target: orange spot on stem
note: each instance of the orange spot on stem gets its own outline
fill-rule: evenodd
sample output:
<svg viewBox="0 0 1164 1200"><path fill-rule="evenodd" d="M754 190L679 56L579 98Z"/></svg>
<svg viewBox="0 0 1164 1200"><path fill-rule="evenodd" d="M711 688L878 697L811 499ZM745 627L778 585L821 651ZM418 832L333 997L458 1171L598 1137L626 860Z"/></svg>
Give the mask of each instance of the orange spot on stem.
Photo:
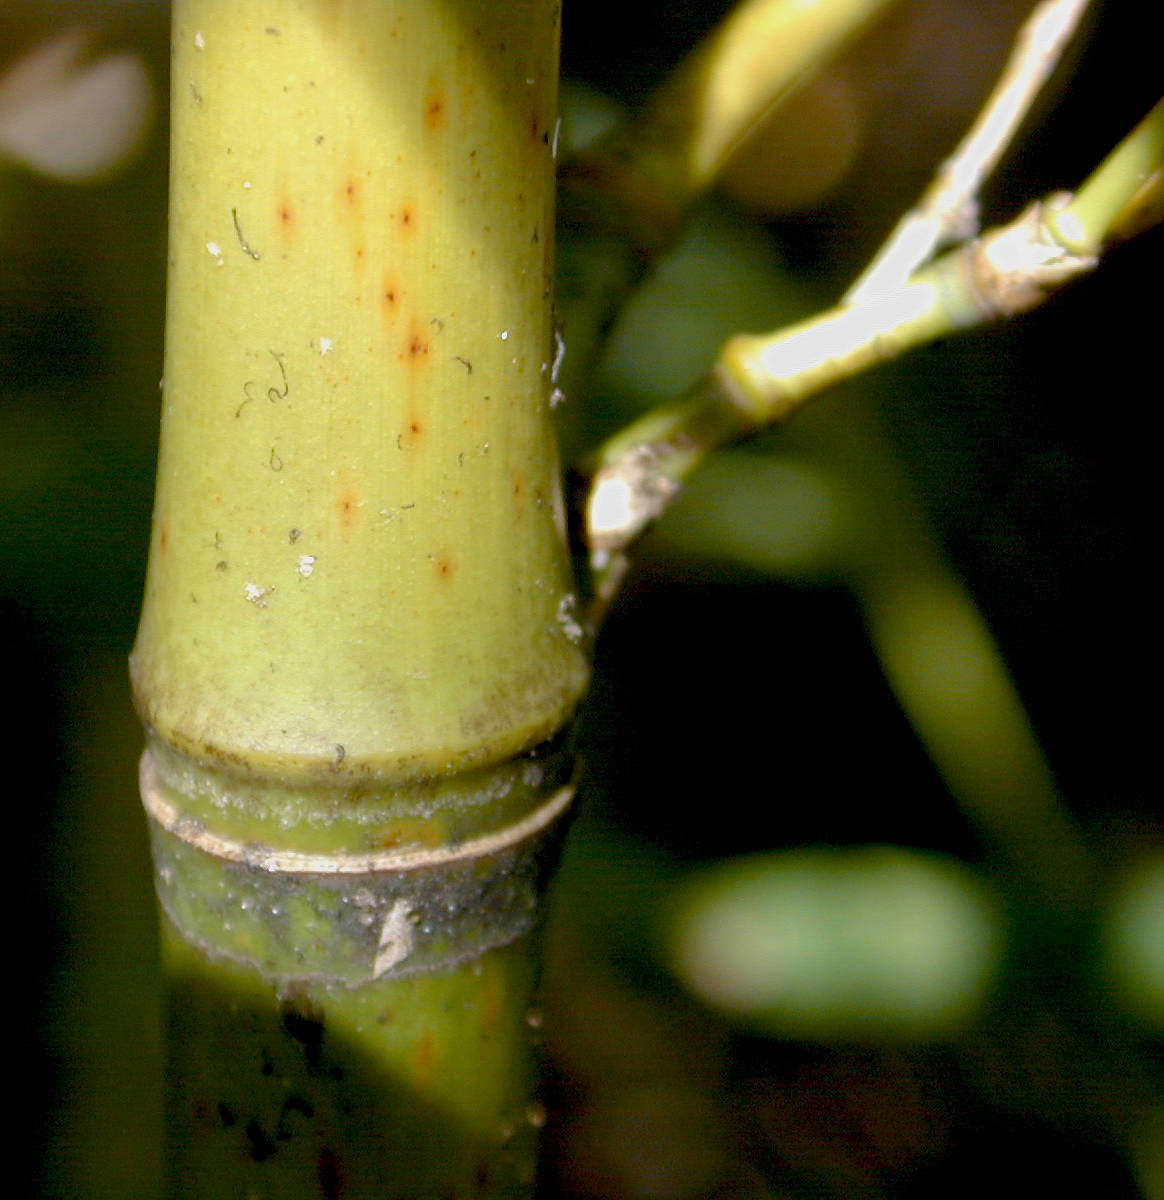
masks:
<svg viewBox="0 0 1164 1200"><path fill-rule="evenodd" d="M505 1011L505 990L500 972L489 969L484 977L481 1010L481 1029L484 1036L490 1037L498 1033Z"/></svg>
<svg viewBox="0 0 1164 1200"><path fill-rule="evenodd" d="M337 513L341 523L346 530L354 530L360 522L362 499L355 485L347 484L336 498Z"/></svg>
<svg viewBox="0 0 1164 1200"><path fill-rule="evenodd" d="M275 210L276 220L276 227L286 241L290 240L296 231L297 221L297 212L290 199L285 198L277 201Z"/></svg>
<svg viewBox="0 0 1164 1200"><path fill-rule="evenodd" d="M407 418L398 437L397 443L399 448L409 450L414 449L418 446L424 431L423 426L418 416L414 415Z"/></svg>
<svg viewBox="0 0 1164 1200"><path fill-rule="evenodd" d="M444 125L446 117L446 102L443 88L439 82L434 82L424 102L424 118L425 124L429 131L436 132Z"/></svg>
<svg viewBox="0 0 1164 1200"><path fill-rule="evenodd" d="M398 358L414 368L418 368L427 359L429 352L429 332L427 328L421 325L414 320L411 324L410 330L404 342Z"/></svg>
<svg viewBox="0 0 1164 1200"><path fill-rule="evenodd" d="M415 1074L417 1085L421 1088L426 1090L431 1087L435 1076L436 1062L436 1039L431 1029L425 1029L418 1041L416 1055Z"/></svg>

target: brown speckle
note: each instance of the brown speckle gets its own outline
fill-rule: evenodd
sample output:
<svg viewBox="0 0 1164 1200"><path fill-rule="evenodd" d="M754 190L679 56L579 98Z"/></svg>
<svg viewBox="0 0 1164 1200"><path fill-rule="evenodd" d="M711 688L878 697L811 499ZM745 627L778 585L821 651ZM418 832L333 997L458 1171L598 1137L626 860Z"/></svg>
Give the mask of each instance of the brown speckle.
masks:
<svg viewBox="0 0 1164 1200"><path fill-rule="evenodd" d="M439 83L434 83L425 100L424 111L424 119L426 127L432 132L436 132L443 126L446 116L446 103L443 89Z"/></svg>
<svg viewBox="0 0 1164 1200"><path fill-rule="evenodd" d="M435 1075L436 1059L436 1042L433 1032L427 1028L421 1035L418 1041L416 1056L416 1067L415 1076L417 1085L422 1089L426 1090L431 1087Z"/></svg>
<svg viewBox="0 0 1164 1200"><path fill-rule="evenodd" d="M494 1036L500 1028L505 1013L506 995L502 979L496 970L488 969L484 980L481 1007L481 1032L487 1038Z"/></svg>
<svg viewBox="0 0 1164 1200"><path fill-rule="evenodd" d="M451 557L448 553L442 553L437 555L435 562L435 566L438 579L446 582L451 580L453 573L453 565Z"/></svg>
<svg viewBox="0 0 1164 1200"><path fill-rule="evenodd" d="M348 484L338 495L336 501L337 512L342 525L348 530L352 530L359 524L362 499L354 484Z"/></svg>
<svg viewBox="0 0 1164 1200"><path fill-rule="evenodd" d="M397 437L397 445L399 449L413 449L417 447L424 433L423 425L419 418L414 415L406 421L401 431Z"/></svg>

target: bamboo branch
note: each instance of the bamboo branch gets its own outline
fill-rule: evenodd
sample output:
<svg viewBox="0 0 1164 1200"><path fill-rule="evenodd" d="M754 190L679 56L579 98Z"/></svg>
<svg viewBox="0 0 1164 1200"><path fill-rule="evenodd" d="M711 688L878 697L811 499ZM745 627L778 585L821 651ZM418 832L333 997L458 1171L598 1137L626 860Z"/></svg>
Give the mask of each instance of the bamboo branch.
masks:
<svg viewBox="0 0 1164 1200"><path fill-rule="evenodd" d="M943 163L919 204L904 216L872 262L844 298L852 306L899 289L944 246L973 237L978 233L978 192L1001 158L1055 66L1087 7L1087 0L1044 0L1021 27L1009 60L995 87L973 125L952 156Z"/></svg>
<svg viewBox="0 0 1164 1200"><path fill-rule="evenodd" d="M800 405L827 387L913 348L969 327L1027 311L1097 264L1097 255L1111 236L1120 236L1134 218L1142 223L1146 193L1158 207L1159 184L1154 182L1164 160L1164 105L1161 101L1073 196L1061 195L1031 206L1016 221L953 251L913 276L904 288L851 305L844 304L806 322L765 336L739 335L727 341L709 375L675 404L650 412L601 446L584 475L591 482L584 493L586 538L599 579L596 592L606 597L612 583L601 576L678 493L681 483L712 450L787 420Z"/></svg>

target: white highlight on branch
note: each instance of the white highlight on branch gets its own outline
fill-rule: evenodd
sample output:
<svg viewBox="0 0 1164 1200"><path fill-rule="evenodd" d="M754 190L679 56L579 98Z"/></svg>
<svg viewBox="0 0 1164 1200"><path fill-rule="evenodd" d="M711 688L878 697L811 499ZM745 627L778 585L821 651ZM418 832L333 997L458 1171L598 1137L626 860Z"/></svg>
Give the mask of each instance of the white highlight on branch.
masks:
<svg viewBox="0 0 1164 1200"><path fill-rule="evenodd" d="M763 369L777 385L779 380L791 378L823 366L835 359L844 359L864 346L873 345L903 325L918 319L937 303L937 288L932 284L914 284L886 295L842 310L834 319L813 324L779 340L762 350L759 356Z"/></svg>
<svg viewBox="0 0 1164 1200"><path fill-rule="evenodd" d="M1006 67L974 124L953 155L943 164L920 203L902 219L882 250L846 296L846 303L855 304L893 292L945 245L975 236L978 230L978 192L1008 146L1043 84L1053 71L1066 44L1074 32L1086 8L1088 0L1043 0L1020 29Z"/></svg>
<svg viewBox="0 0 1164 1200"><path fill-rule="evenodd" d="M662 514L679 491L679 484L658 472L656 452L647 444L633 447L615 463L600 470L594 478L587 505L586 516L587 537L592 550L592 564L598 571L605 567L611 549L621 549L643 529Z"/></svg>

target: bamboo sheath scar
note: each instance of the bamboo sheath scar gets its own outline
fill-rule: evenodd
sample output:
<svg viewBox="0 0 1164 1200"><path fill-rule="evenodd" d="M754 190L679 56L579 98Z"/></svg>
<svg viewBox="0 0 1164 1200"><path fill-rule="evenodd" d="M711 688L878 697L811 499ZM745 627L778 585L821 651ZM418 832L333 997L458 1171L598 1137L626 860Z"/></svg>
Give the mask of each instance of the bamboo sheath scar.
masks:
<svg viewBox="0 0 1164 1200"><path fill-rule="evenodd" d="M131 674L148 741L141 786L152 830L171 992L170 1122L172 1194L330 1195L320 1181L340 1172L350 1195L522 1195L529 1186L530 1062L531 933L573 775L568 726L588 678L573 596L550 408L553 343L551 269L559 5L541 0L179 0L174 4L170 255L162 435L147 591Z"/></svg>

